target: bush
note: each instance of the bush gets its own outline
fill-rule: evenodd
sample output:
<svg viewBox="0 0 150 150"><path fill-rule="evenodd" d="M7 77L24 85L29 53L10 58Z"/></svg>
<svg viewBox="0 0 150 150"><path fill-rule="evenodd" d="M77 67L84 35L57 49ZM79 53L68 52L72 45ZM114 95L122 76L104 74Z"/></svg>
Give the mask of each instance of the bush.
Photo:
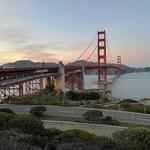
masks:
<svg viewBox="0 0 150 150"><path fill-rule="evenodd" d="M143 113L144 111L144 105L142 104L136 103L138 104L134 103L136 104L122 103L121 106L123 109L123 110L127 111L136 112Z"/></svg>
<svg viewBox="0 0 150 150"><path fill-rule="evenodd" d="M11 109L7 108L2 108L1 107L0 112L10 113L11 114L15 114Z"/></svg>
<svg viewBox="0 0 150 150"><path fill-rule="evenodd" d="M0 131L0 150L43 150L42 148L36 147L32 145L32 141L30 140L32 136L32 135L20 133L14 130L7 131L7 130L5 131Z"/></svg>
<svg viewBox="0 0 150 150"><path fill-rule="evenodd" d="M67 91L67 97L72 100L76 101L79 100L79 94L73 91L69 91L68 93Z"/></svg>
<svg viewBox="0 0 150 150"><path fill-rule="evenodd" d="M118 145L118 148L124 150L149 150L150 148L150 130L141 128L140 129L138 128L130 128L132 129L127 129L120 131L114 132L113 135L114 142L115 140Z"/></svg>
<svg viewBox="0 0 150 150"><path fill-rule="evenodd" d="M15 117L13 116L15 115L7 113L3 112L0 112L0 130L3 130L7 128L8 126L8 122Z"/></svg>
<svg viewBox="0 0 150 150"><path fill-rule="evenodd" d="M100 96L99 94L95 92L85 93L78 93L73 91L69 91L67 94L67 97L71 99L72 100L76 100L74 101L81 100L97 100L101 97Z"/></svg>
<svg viewBox="0 0 150 150"><path fill-rule="evenodd" d="M99 123L101 122L103 115L103 113L101 111L97 110L92 110L85 112L83 115L84 117L88 122Z"/></svg>
<svg viewBox="0 0 150 150"><path fill-rule="evenodd" d="M9 121L8 123L11 128L15 128L24 133L32 134L35 135L39 134L44 131L44 127L42 121L35 117L31 116L18 116L14 118Z"/></svg>
<svg viewBox="0 0 150 150"><path fill-rule="evenodd" d="M96 138L97 137L93 134L89 133L89 132L78 129L70 129L72 130L67 130L63 132L60 136L60 138L62 142L74 142L89 141L94 141Z"/></svg>
<svg viewBox="0 0 150 150"><path fill-rule="evenodd" d="M115 125L119 126L120 124L120 122L116 119L114 119L110 116L108 116L104 118L103 117L102 122L105 124L111 125Z"/></svg>
<svg viewBox="0 0 150 150"><path fill-rule="evenodd" d="M92 100L99 100L100 98L100 94L95 92L90 92L89 95L89 99Z"/></svg>
<svg viewBox="0 0 150 150"><path fill-rule="evenodd" d="M30 111L31 114L35 116L39 117L43 116L46 110L47 109L43 106L34 106L36 107L32 107Z"/></svg>
<svg viewBox="0 0 150 150"><path fill-rule="evenodd" d="M108 144L110 143L104 144L103 144L92 142L80 142L76 143L68 143L60 144L57 148L56 150L118 150L120 149L116 149L115 145L110 144L112 145Z"/></svg>
<svg viewBox="0 0 150 150"><path fill-rule="evenodd" d="M56 128L51 128L49 129L45 129L44 135L48 136L49 138L58 137L62 132L62 131Z"/></svg>
<svg viewBox="0 0 150 150"><path fill-rule="evenodd" d="M138 101L130 99L125 99L122 101L118 102L118 104L129 103L137 103Z"/></svg>

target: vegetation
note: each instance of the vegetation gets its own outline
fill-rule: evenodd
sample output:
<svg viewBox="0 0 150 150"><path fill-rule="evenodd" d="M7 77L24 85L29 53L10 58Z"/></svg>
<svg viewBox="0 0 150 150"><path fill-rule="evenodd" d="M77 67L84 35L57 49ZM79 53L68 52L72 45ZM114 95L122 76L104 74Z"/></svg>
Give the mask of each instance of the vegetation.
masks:
<svg viewBox="0 0 150 150"><path fill-rule="evenodd" d="M24 133L31 134L35 135L41 133L44 129L44 128L43 124L41 120L35 117L31 116L27 116L21 115L22 116L17 116L14 118L9 120L8 125L9 127L18 129L19 131Z"/></svg>
<svg viewBox="0 0 150 150"><path fill-rule="evenodd" d="M130 103L137 103L138 101L130 99L125 99L121 101L117 104Z"/></svg>
<svg viewBox="0 0 150 150"><path fill-rule="evenodd" d="M7 108L2 108L1 107L0 112L10 113L11 114L15 114L11 109Z"/></svg>
<svg viewBox="0 0 150 150"><path fill-rule="evenodd" d="M135 128L133 129L126 129L122 131L118 131L113 134L113 138L117 143L119 147L119 148L124 147L123 150L149 150L150 148L150 130L147 130L142 128L140 129Z"/></svg>
<svg viewBox="0 0 150 150"><path fill-rule="evenodd" d="M66 130L66 131L62 133L60 137L61 141L69 143L67 142L74 142L89 141L94 141L96 137L94 134L89 133L89 132L78 129L72 129L70 130Z"/></svg>
<svg viewBox="0 0 150 150"><path fill-rule="evenodd" d="M103 124L113 125L118 126L120 125L120 122L116 119L114 119L110 116L108 116L102 119L102 121Z"/></svg>
<svg viewBox="0 0 150 150"><path fill-rule="evenodd" d="M46 108L43 106L34 106L36 107L32 107L30 111L31 114L35 116L40 117L44 116L45 111L46 113Z"/></svg>
<svg viewBox="0 0 150 150"><path fill-rule="evenodd" d="M101 111L97 110L91 110L89 111L88 111L85 113L83 115L86 121L87 120L89 122L94 123L98 123L112 125L118 125L116 126L120 125L120 122L118 120L114 119L110 116L103 117L103 113Z"/></svg>
<svg viewBox="0 0 150 150"><path fill-rule="evenodd" d="M13 114L2 112L0 112L0 130L7 129L8 126L8 122L15 117Z"/></svg>
<svg viewBox="0 0 150 150"><path fill-rule="evenodd" d="M95 92L83 93L78 93L73 91L69 91L67 94L68 98L69 98L74 101L87 100L99 100L100 99L100 95L99 94Z"/></svg>
<svg viewBox="0 0 150 150"><path fill-rule="evenodd" d="M21 116L10 114L11 113L0 112L0 149L5 150L11 149L12 150L24 150L28 149L29 150L136 150L150 150L150 130L142 128L131 129L127 129L119 131L113 133L112 137L98 136L95 135L82 130L76 129L61 131L58 129L53 128L49 129L45 129L42 122L37 118L33 116L27 116L21 115Z"/></svg>
<svg viewBox="0 0 150 150"><path fill-rule="evenodd" d="M89 122L96 123L101 123L103 115L103 113L101 111L97 110L91 110L86 112L83 114L83 115L85 119Z"/></svg>
<svg viewBox="0 0 150 150"><path fill-rule="evenodd" d="M48 93L50 94L43 92L45 91L40 91L42 92L37 92L32 95L31 95L24 97L21 101L17 101L13 100L9 103L15 104L26 105L50 105L65 106L72 106L72 101L66 97L61 97L63 96L58 93Z"/></svg>

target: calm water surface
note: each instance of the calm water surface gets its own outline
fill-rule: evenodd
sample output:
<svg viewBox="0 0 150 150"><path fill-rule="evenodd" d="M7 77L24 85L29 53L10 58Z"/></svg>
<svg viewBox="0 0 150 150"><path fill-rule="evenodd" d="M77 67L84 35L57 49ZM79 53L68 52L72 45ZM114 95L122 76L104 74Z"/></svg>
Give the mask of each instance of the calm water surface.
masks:
<svg viewBox="0 0 150 150"><path fill-rule="evenodd" d="M113 83L109 85L108 84L108 89L111 89L112 91L112 96L117 98L124 99L128 98L140 100L138 99L149 98L150 98L150 73L146 72L141 72L143 73L132 73L124 74L117 78L113 80L111 79L115 77L113 76L108 76L108 79L113 81ZM86 75L85 78L86 83L85 86L87 89L91 89L98 88L98 86L95 82L97 81L97 75Z"/></svg>

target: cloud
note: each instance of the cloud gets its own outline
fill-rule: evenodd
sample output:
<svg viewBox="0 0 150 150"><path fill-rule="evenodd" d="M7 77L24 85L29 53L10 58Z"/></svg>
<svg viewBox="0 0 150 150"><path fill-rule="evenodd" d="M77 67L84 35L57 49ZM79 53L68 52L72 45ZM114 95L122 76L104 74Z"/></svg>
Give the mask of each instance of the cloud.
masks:
<svg viewBox="0 0 150 150"><path fill-rule="evenodd" d="M79 56L87 47L89 43L88 42L72 43L64 43L60 41L49 41L43 40L41 36L36 32L34 30L30 31L29 29L18 26L14 26L2 23L0 23L0 53L2 56L0 64L1 63L6 62L15 61L19 59L30 59L34 61L53 61L57 62L61 60L67 62L76 60ZM11 53L12 57L10 59L10 55ZM89 51L87 54L90 53Z"/></svg>
<svg viewBox="0 0 150 150"><path fill-rule="evenodd" d="M16 59L29 59L37 61L47 61L58 60L54 57L56 57L56 54L51 51L50 52L51 46L56 48L55 44L53 43L48 43L44 42L38 37L36 33L32 32L29 31L29 30L18 27L16 27L5 25L0 24L0 49L1 59L1 63L9 61L16 61ZM10 53L11 55L11 60L10 57Z"/></svg>
<svg viewBox="0 0 150 150"><path fill-rule="evenodd" d="M24 59L28 58L29 60L40 61L49 62L53 61L54 62L58 62L58 61L55 56L55 54L45 53L26 53L24 57L22 58Z"/></svg>

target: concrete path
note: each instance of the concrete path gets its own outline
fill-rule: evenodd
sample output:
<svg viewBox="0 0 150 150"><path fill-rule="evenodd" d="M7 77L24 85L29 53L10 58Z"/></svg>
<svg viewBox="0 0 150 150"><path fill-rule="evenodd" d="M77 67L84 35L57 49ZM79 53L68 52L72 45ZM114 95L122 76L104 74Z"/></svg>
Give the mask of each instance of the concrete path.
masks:
<svg viewBox="0 0 150 150"><path fill-rule="evenodd" d="M112 136L112 133L116 131L126 129L126 127L120 127L116 126L104 125L95 124L81 123L72 122L64 121L55 121L43 120L44 124L44 125L46 128L50 128L54 127L60 129L60 130L75 129L79 129L87 131L96 135L100 135L100 136L104 135L108 136Z"/></svg>

